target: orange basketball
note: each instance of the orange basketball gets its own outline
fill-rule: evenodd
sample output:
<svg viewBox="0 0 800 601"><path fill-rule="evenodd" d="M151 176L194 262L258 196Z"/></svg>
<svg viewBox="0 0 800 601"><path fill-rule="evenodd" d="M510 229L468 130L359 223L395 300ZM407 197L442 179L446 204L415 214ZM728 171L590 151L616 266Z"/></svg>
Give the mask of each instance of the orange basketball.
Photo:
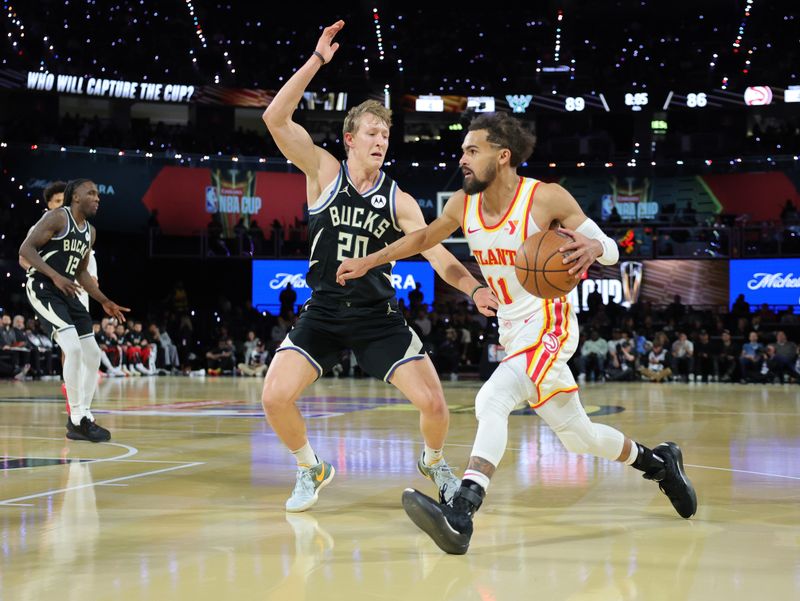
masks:
<svg viewBox="0 0 800 601"><path fill-rule="evenodd" d="M516 253L515 266L516 276L523 288L533 295L545 299L557 298L566 295L577 285L577 280L567 272L573 265L562 263L563 258L570 253L561 254L558 250L561 246L570 241L570 237L553 230L546 230L532 235L525 240Z"/></svg>

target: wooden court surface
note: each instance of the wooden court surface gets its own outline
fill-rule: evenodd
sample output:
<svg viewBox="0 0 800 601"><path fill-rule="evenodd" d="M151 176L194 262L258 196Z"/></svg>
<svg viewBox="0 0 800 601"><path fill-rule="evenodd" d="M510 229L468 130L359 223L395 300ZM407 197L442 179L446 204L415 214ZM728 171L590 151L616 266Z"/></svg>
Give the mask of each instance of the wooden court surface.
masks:
<svg viewBox="0 0 800 601"><path fill-rule="evenodd" d="M508 450L476 520L476 532L467 556L446 556L407 519L399 503L403 487L413 486L433 495L433 486L416 472L415 463L421 448L417 414L394 389L378 381L323 379L308 390L299 406L308 419L310 438L318 454L336 466L337 476L309 513L288 515L282 507L294 484L294 461L262 419L259 379L142 378L102 381L94 407L98 422L112 430L112 443L96 445L64 439L65 410L57 382L0 383L0 601L93 600L467 600L778 600L800 599L800 387L672 384L601 384L584 386L580 395L593 419L614 426L650 446L669 439L679 443L700 500L697 516L687 521L678 517L657 487L631 468L586 456L568 455L552 432L535 415L511 415ZM477 425L471 408L478 382L444 384L452 413L447 459L462 473Z"/></svg>

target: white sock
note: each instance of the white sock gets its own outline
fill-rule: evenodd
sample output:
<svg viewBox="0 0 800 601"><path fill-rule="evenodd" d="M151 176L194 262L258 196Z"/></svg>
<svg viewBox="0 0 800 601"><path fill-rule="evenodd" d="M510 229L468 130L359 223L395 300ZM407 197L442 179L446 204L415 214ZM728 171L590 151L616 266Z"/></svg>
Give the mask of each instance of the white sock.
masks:
<svg viewBox="0 0 800 601"><path fill-rule="evenodd" d="M628 458L624 460L624 463L629 466L635 462L638 457L638 445L633 441L631 441L631 450Z"/></svg>
<svg viewBox="0 0 800 601"><path fill-rule="evenodd" d="M474 470L468 468L464 473L462 481L465 480L470 480L480 485L484 490L484 491L488 490L490 482L490 477L486 475L481 472Z"/></svg>
<svg viewBox="0 0 800 601"><path fill-rule="evenodd" d="M83 397L81 373L82 363L82 348L74 326L57 332L56 339L64 355L63 374L70 410L70 418L74 426L79 425L84 415L84 411L81 401Z"/></svg>
<svg viewBox="0 0 800 601"><path fill-rule="evenodd" d="M90 410L97 386L97 373L103 353L97 344L93 335L80 339L82 353L82 365L81 369L82 389L83 394L82 403L85 415L92 421L95 421Z"/></svg>
<svg viewBox="0 0 800 601"><path fill-rule="evenodd" d="M292 452L296 459L298 467L310 467L319 464L320 462L308 441L304 446L299 449Z"/></svg>
<svg viewBox="0 0 800 601"><path fill-rule="evenodd" d="M105 353L101 353L101 362L102 366L106 368L107 373L113 373L114 369L114 366L113 366Z"/></svg>
<svg viewBox="0 0 800 601"><path fill-rule="evenodd" d="M426 443L423 456L423 463L427 466L431 466L439 462L443 457L443 448L437 449L430 448Z"/></svg>

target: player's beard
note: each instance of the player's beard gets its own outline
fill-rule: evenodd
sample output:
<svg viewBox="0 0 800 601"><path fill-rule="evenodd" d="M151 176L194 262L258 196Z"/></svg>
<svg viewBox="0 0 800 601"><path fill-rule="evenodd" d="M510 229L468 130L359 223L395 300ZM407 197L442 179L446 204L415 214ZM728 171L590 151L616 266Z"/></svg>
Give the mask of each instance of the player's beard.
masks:
<svg viewBox="0 0 800 601"><path fill-rule="evenodd" d="M472 176L468 181L465 177L463 187L464 192L469 195L476 194L484 191L494 180L497 174L497 170L495 165L491 165L483 175L484 175L483 179L479 178L477 174L473 171Z"/></svg>
<svg viewBox="0 0 800 601"><path fill-rule="evenodd" d="M93 203L89 203L83 206L83 212L86 219L90 219L94 218L99 208L100 207L95 207Z"/></svg>

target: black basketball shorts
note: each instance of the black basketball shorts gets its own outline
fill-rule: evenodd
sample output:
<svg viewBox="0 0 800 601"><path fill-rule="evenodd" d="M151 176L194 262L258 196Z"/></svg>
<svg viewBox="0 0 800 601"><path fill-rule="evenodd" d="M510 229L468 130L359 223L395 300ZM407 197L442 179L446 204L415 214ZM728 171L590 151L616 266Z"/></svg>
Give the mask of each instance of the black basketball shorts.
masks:
<svg viewBox="0 0 800 601"><path fill-rule="evenodd" d="M420 339L408 324L392 302L370 307L323 306L312 299L305 305L295 325L276 351L295 350L305 356L321 376L339 362L341 352L346 349L352 350L360 367L368 374L388 382L398 367L407 362L424 358Z"/></svg>
<svg viewBox="0 0 800 601"><path fill-rule="evenodd" d="M26 284L26 292L28 300L42 324L43 330L52 338L57 332L74 327L80 339L93 335L91 315L77 297L67 297L52 283L29 277Z"/></svg>

